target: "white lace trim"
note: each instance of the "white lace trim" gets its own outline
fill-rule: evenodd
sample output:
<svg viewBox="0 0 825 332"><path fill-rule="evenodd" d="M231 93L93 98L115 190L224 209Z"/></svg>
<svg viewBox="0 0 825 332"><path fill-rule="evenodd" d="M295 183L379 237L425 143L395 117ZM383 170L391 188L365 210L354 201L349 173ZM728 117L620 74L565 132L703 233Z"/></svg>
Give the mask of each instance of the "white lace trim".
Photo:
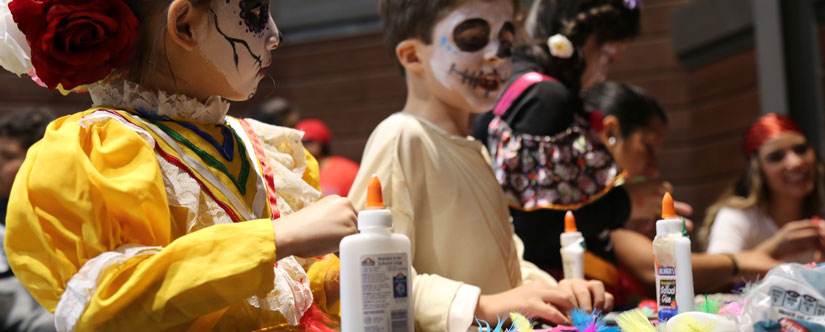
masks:
<svg viewBox="0 0 825 332"><path fill-rule="evenodd" d="M308 276L304 269L295 257L288 257L278 261L277 265L274 269L274 288L262 298L257 295L247 299L248 303L257 308L272 311L278 311L285 317L291 326L298 325L302 316L310 307L313 301L313 296L311 290Z"/></svg>
<svg viewBox="0 0 825 332"><path fill-rule="evenodd" d="M216 202L203 191L199 183L183 170L177 166L158 156L158 160L165 186L169 206L181 207L187 209L187 215L186 219L187 227L187 233L191 233L213 225L224 224L230 224L233 222L229 216Z"/></svg>
<svg viewBox="0 0 825 332"><path fill-rule="evenodd" d="M180 94L169 94L163 91L151 91L144 89L135 83L127 81L117 81L106 84L95 84L89 85L89 92L95 106L110 106L125 107L140 111L183 120L206 123L222 124L229 109L229 103L216 96L212 96L205 102Z"/></svg>
<svg viewBox="0 0 825 332"><path fill-rule="evenodd" d="M163 248L132 245L125 245L112 252L105 252L86 262L81 268L71 279L61 297L55 311L55 326L58 332L75 331L77 323L97 290L99 277L107 268L113 265L121 264L134 257L158 253Z"/></svg>
<svg viewBox="0 0 825 332"><path fill-rule="evenodd" d="M293 129L269 125L250 119L246 119L255 134L263 146L265 154L274 172L274 183L276 190L276 196L278 200L278 207L282 215L287 215L310 205L318 200L322 196L319 191L305 182L303 178L307 165L306 157L302 143L303 133Z"/></svg>

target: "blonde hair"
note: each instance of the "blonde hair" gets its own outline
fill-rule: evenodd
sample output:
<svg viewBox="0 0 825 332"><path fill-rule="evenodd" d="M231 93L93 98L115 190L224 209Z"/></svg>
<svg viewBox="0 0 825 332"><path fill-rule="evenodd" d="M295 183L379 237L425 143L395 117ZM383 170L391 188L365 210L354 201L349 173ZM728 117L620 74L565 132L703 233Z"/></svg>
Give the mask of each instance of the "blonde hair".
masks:
<svg viewBox="0 0 825 332"><path fill-rule="evenodd" d="M708 208L706 216L697 236L702 247L706 249L713 224L719 211L723 208L731 208L743 210L756 207L764 214L768 214L768 203L771 194L770 189L765 183L764 174L758 156L754 155L750 160L743 175L734 185L723 193L716 203ZM817 158L815 165L815 187L813 192L805 198L803 210L806 216L812 216L822 214L825 203L825 172L825 166Z"/></svg>

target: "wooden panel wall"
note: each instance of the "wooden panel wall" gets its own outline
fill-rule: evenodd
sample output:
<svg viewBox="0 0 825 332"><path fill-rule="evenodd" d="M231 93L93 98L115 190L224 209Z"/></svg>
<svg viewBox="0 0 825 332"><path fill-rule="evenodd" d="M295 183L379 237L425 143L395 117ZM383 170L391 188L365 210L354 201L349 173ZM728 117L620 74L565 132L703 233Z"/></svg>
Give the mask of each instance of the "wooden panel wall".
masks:
<svg viewBox="0 0 825 332"><path fill-rule="evenodd" d="M675 184L677 198L692 203L697 210L696 221L700 221L704 210L739 173L744 165L741 149L741 136L748 123L759 114L759 98L754 51L747 51L692 71L684 70L674 53L669 36L671 13L686 4L689 0L646 0L643 10L642 34L616 61L611 71L610 79L638 84L659 99L668 112L670 119L670 129L662 159L664 177ZM268 96L284 96L300 108L305 117L316 117L328 123L334 135L333 152L358 161L370 131L383 119L403 106L406 93L405 85L393 60L387 55L379 32L359 36L320 41L286 44L274 54L274 66L270 69L275 81L264 81L257 96L252 101L234 104L232 114L244 115ZM81 110L89 105L88 96L63 97L36 86L26 79L20 79L4 72L0 77L0 110L6 111L36 104L49 106L62 114Z"/></svg>

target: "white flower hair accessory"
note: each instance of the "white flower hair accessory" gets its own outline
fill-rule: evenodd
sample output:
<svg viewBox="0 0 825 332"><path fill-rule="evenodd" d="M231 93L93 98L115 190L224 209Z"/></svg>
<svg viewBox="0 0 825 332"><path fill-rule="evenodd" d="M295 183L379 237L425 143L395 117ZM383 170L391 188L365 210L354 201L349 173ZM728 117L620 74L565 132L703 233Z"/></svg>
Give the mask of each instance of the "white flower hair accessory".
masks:
<svg viewBox="0 0 825 332"><path fill-rule="evenodd" d="M31 52L25 36L19 29L12 17L7 0L0 0L0 64L4 69L17 75L18 77L29 72L33 72L34 68L31 62Z"/></svg>
<svg viewBox="0 0 825 332"><path fill-rule="evenodd" d="M570 58L573 54L575 50L571 41L565 36L561 34L556 34L549 38L547 43L551 54L556 57L566 59Z"/></svg>

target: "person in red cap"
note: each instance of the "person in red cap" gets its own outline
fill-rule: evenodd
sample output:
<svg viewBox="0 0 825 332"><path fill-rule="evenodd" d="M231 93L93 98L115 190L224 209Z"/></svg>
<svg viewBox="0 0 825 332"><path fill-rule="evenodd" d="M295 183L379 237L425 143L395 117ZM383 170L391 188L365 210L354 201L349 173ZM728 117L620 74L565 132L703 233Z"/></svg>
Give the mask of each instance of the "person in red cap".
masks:
<svg viewBox="0 0 825 332"><path fill-rule="evenodd" d="M295 128L304 132L303 140L306 149L318 160L320 168L320 183L323 196L336 195L347 196L357 174L359 169L358 164L346 158L339 156L332 156L330 151L331 139L331 134L329 129L322 121L315 119L306 119L298 123Z"/></svg>
<svg viewBox="0 0 825 332"><path fill-rule="evenodd" d="M706 240L708 253L735 253L743 250L754 249L760 250L779 260L802 263L822 262L825 249L825 226L820 218L825 207L825 187L822 182L825 178L825 169L804 135L790 118L772 113L762 117L751 126L744 139L745 155L749 163L742 177L710 210L699 237Z"/></svg>

